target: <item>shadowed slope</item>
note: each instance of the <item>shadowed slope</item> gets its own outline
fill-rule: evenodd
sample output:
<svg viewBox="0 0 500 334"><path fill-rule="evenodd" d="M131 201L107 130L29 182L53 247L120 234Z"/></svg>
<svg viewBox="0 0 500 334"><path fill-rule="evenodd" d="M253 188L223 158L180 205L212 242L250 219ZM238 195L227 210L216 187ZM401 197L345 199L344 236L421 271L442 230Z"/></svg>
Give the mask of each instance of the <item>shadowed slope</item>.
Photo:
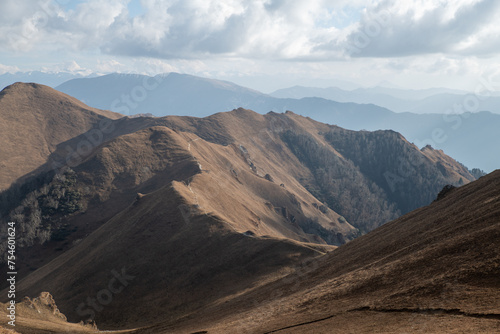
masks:
<svg viewBox="0 0 500 334"><path fill-rule="evenodd" d="M197 328L219 333L269 333L273 332L294 333L364 332L369 333L375 328L392 333L407 331L458 333L462 330L489 333L499 330L500 310L500 258L498 251L500 236L500 170L462 188L453 190L443 199L428 206L412 212L369 233L341 247L318 260L312 270L294 274L250 293L230 307L234 310L241 307L237 317L230 315L216 325L213 317L228 315L226 308L215 309L206 317L200 316L200 326L194 326L195 320L186 325L191 331ZM254 308L248 307L248 301L254 301ZM272 292L278 298L268 298ZM178 333L184 333L180 327Z"/></svg>
<svg viewBox="0 0 500 334"><path fill-rule="evenodd" d="M70 320L79 320L94 314L99 327L106 328L128 327L147 324L154 319L175 319L190 313L218 299L243 292L283 275L294 262L304 258L321 254L321 247L301 245L292 241L253 237L233 232L233 228L216 216L199 212L195 203L180 196L186 186L182 183L175 182L153 193L141 197L123 212L116 216L76 246L18 284L18 289L25 295L36 295L41 287L52 292L60 307ZM99 291L108 287L110 282L118 273L127 280L123 286L123 292L114 294L109 305L98 305L97 311L87 304L87 298L99 297ZM116 287L120 286L115 280Z"/></svg>
<svg viewBox="0 0 500 334"><path fill-rule="evenodd" d="M93 129L58 145L39 172L59 162L63 167L69 147L78 153L78 147L94 138L96 143L70 164L75 173L71 177L72 186L61 189L55 187L58 193L72 194L70 210L51 213L69 205L52 195L54 186L62 182L52 180L12 204L9 210L12 218L21 223L32 220L31 206L40 208L45 218L37 226L32 239L22 241L31 246L37 235L51 229L53 240L44 246L37 245L23 249L19 270L24 274L40 267L81 240L127 206L140 193L152 192L174 180L190 182L188 195L192 194L203 212L209 212L228 222L238 233L249 232L259 236L284 237L299 241L339 245L398 216L401 212L427 204L448 183L459 184L453 168L461 167L450 157L442 168L398 134L390 131L381 131L374 134L363 132L347 132L341 128L320 123L293 113L261 115L248 110L237 109L230 112L219 113L203 119L190 117L140 118L121 118L112 122L109 127L110 132L97 138ZM418 157L421 164L413 174L405 174L404 188L398 183L399 193L394 193L385 175L387 171L400 172L400 163ZM367 147L373 146L381 149L371 151L356 147L360 140ZM397 195L402 192L411 200L407 206ZM462 170L464 183L472 177ZM355 154L365 157L367 161L355 160ZM393 159L380 159L390 151ZM16 208L24 212L15 213Z"/></svg>
<svg viewBox="0 0 500 334"><path fill-rule="evenodd" d="M104 120L120 118L121 115L111 112L94 109L69 96L43 85L17 83L5 88L0 94L0 140L2 144L0 148L0 159L2 163L0 170L0 188L4 189L20 177L30 172L46 162L47 157L53 152L58 144L94 128L99 128L99 124Z"/></svg>

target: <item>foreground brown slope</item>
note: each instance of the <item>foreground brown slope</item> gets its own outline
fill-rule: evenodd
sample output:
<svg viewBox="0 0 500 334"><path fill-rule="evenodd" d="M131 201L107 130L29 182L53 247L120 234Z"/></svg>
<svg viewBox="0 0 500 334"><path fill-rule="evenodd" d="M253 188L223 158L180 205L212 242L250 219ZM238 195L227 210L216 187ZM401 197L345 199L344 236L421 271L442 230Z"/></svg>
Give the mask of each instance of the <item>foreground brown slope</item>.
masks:
<svg viewBox="0 0 500 334"><path fill-rule="evenodd" d="M85 320L94 314L99 328L118 328L143 326L157 319L176 319L196 311L214 301L236 295L286 274L295 262L320 255L328 248L303 244L289 240L266 237L255 237L235 232L231 225L214 215L201 213L195 203L181 196L186 187L184 183L174 182L172 184L139 198L124 211L116 216L76 246L19 282L18 288L20 295L37 295L42 288L51 292L63 312L73 321ZM110 282L117 274L126 279L121 292L114 294L111 302L93 309L87 302L89 298L98 297L100 291L107 288Z"/></svg>
<svg viewBox="0 0 500 334"><path fill-rule="evenodd" d="M133 278L125 289L132 289L116 295L111 304L106 306L102 312L109 317L123 316L121 324L128 322L131 308L153 324L132 332L137 333L373 333L495 333L500 331L500 256L498 252L500 237L500 170L470 184L450 192L442 199L427 207L415 211L343 246L332 252L294 267L294 273L277 280L277 275L267 276L273 282L260 281L248 291L247 282L233 283L240 292L213 302L194 313L185 309L158 314L158 309L165 306L161 303L162 294L157 295L152 308L138 308ZM143 245L144 233L138 233L150 225L137 220L142 214L130 217L133 227L126 222L119 234L131 228L136 229L138 245ZM151 194L139 200L137 204L142 210L164 216L165 212L157 211L159 203ZM205 280L205 287L216 285L210 294L221 294L227 287L220 282L228 282L220 278L216 281ZM194 296L207 296L203 288L187 283L194 304L201 302ZM194 214L185 222L184 232L191 223L198 230L201 220L210 217ZM212 221L210 230L219 242L222 224ZM151 226L158 239L164 238L165 223ZM86 252L61 261L70 262L80 256L91 260L98 252ZM161 191L164 199L173 199L170 195L175 187ZM121 239L117 237L107 241L107 248ZM257 240L240 236L238 242ZM123 297L128 302L115 309ZM184 319L175 318L176 311L184 315ZM112 275L98 279L107 283ZM94 234L88 241L94 243L98 234ZM277 248L288 252L288 244ZM106 230L110 224L101 235L118 233ZM236 268L245 263L231 264L231 268ZM74 271L66 271L65 275L72 277ZM154 251L157 243L153 243L153 247L144 251ZM176 224L167 224L174 229ZM94 249L90 244L86 249Z"/></svg>
<svg viewBox="0 0 500 334"><path fill-rule="evenodd" d="M46 162L47 157L54 151L57 145L78 135L86 132L93 128L99 128L99 124L102 120L118 118L122 116L108 111L103 111L91 108L71 97L46 86L37 84L15 83L0 92L0 148L0 159L2 163L0 170L0 189L6 189L9 185L20 177L34 170Z"/></svg>
<svg viewBox="0 0 500 334"><path fill-rule="evenodd" d="M371 232L329 253L313 264L311 270L299 272L247 294L226 307L219 305L183 324L162 324L136 333L185 333L203 330L214 333L368 333L377 331L387 333L417 332L426 333L500 333L500 199L500 171L496 171L476 181L451 192L442 199L428 206L412 212Z"/></svg>

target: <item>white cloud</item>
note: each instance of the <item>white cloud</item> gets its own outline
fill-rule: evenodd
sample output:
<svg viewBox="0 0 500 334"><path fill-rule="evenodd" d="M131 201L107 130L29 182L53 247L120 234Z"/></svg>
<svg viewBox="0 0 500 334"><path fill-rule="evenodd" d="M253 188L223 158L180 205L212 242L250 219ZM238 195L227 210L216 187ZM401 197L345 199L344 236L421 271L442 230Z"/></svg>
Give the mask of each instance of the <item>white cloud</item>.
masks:
<svg viewBox="0 0 500 334"><path fill-rule="evenodd" d="M285 73L294 80L307 77L318 79L332 77L352 78L364 84L371 84L403 74L411 82L438 82L428 79L443 75L452 78L473 78L494 68L500 51L500 27L495 20L500 12L498 0L423 0L407 1L385 0L223 0L141 0L142 10L133 15L128 14L129 0L88 0L69 7L61 0L34 0L30 1L2 0L0 4L0 55L6 64L27 68L25 62L73 71L120 72L138 72L151 74L174 71L237 78L243 75L261 78L271 72L276 78ZM82 67L71 67L73 59ZM7 71L4 66L0 65L0 71Z"/></svg>
<svg viewBox="0 0 500 334"><path fill-rule="evenodd" d="M487 45L492 46L479 36L492 31L500 10L500 3L496 0L442 0L438 1L422 0L409 2L381 1L375 6L368 7L354 30L347 36L346 47L352 56L363 57L397 57L413 55L441 53L455 54L472 54L480 52ZM500 52L500 44L493 47Z"/></svg>
<svg viewBox="0 0 500 334"><path fill-rule="evenodd" d="M73 9L68 9L54 1L40 0L29 6L24 1L4 0L0 5L1 31L0 44L12 50L27 51L32 49L57 47L72 50L100 50L105 54L127 56L142 56L169 59L177 58L191 59L221 56L263 59L294 59L327 60L340 59L345 53L358 57L392 57L441 52L461 54L499 51L498 43L491 43L492 37L497 42L499 29L494 19L499 11L499 2L495 0L421 0L409 2L390 0L379 1L371 5L369 1L287 0L229 0L225 1L209 0L142 0L145 14L132 17L128 15L127 3L131 0L112 0L108 1L92 0L82 2ZM339 15L345 15L346 7L351 11L355 8L360 14L359 21L343 27L335 27Z"/></svg>
<svg viewBox="0 0 500 334"><path fill-rule="evenodd" d="M19 68L16 66L11 66L0 64L0 75L7 73L15 73L19 71Z"/></svg>
<svg viewBox="0 0 500 334"><path fill-rule="evenodd" d="M97 64L95 67L96 71L100 73L124 72L126 72L127 66L114 59L109 59L111 60L98 60Z"/></svg>

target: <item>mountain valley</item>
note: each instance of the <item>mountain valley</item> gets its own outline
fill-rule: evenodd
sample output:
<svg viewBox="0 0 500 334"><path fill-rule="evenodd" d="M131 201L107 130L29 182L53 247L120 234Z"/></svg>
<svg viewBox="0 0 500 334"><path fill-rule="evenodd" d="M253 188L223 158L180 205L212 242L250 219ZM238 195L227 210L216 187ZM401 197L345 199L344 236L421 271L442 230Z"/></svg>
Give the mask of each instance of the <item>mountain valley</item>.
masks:
<svg viewBox="0 0 500 334"><path fill-rule="evenodd" d="M499 172L480 177L441 151L428 146L421 149L393 130L355 131L319 122L292 112L262 114L241 108L200 118L188 116L132 117L89 107L72 97L43 85L16 83L0 92L0 116L3 123L1 157L16 156L2 161L1 217L3 229L8 221L16 221L19 282L17 286L20 326L15 329L22 333L97 332L94 322L100 330L118 330L129 333L212 333L329 332L334 325L337 331L369 332L370 321L390 332L408 328L411 322L434 328L449 326L489 330L498 328L498 273ZM6 239L1 242L2 251L7 249Z"/></svg>

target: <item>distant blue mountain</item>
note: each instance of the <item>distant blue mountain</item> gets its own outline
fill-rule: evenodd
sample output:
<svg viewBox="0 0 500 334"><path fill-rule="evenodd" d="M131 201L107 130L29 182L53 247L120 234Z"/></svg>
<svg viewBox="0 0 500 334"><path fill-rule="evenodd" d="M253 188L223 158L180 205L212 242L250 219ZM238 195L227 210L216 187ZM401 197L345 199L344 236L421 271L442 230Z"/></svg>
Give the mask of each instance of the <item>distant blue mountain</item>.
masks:
<svg viewBox="0 0 500 334"><path fill-rule="evenodd" d="M143 114L151 114L155 116L176 115L185 115L203 117L217 112L226 111L241 107L264 113L271 111L282 112L289 110L316 120L354 130L369 130L390 129L400 132L410 141L421 147L429 144L451 156L469 167L477 167L489 172L500 167L500 137L497 132L500 127L500 115L489 112L431 114L397 113L374 104L363 104L348 102L339 102L317 97L293 98L278 98L228 82L175 73L170 73L153 77L128 74L113 74L92 78L71 79L55 88L74 97L93 107L115 111L126 115ZM394 95L398 91L391 88L380 88L379 93L391 91ZM432 92L428 91L419 95L431 94L426 98L433 98ZM412 92L406 92L405 98L411 97ZM439 94L451 94L456 92L441 92Z"/></svg>
<svg viewBox="0 0 500 334"><path fill-rule="evenodd" d="M296 86L278 90L269 95L280 98L293 98L298 99L308 97L319 97L340 102L350 102L371 104L375 104L389 109L396 112L409 112L421 114L428 113L447 113L449 109L455 111L455 105L462 106L463 111L471 111L476 112L485 110L500 114L500 92L493 92L487 91L485 86L481 93L491 95L487 97L481 96L477 97L472 94L465 91L437 88L421 90L406 90L382 87L364 88L360 88L352 90L344 90L336 87L322 88Z"/></svg>

